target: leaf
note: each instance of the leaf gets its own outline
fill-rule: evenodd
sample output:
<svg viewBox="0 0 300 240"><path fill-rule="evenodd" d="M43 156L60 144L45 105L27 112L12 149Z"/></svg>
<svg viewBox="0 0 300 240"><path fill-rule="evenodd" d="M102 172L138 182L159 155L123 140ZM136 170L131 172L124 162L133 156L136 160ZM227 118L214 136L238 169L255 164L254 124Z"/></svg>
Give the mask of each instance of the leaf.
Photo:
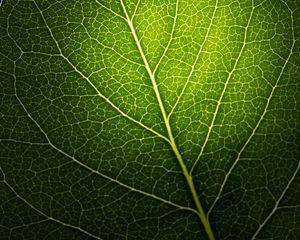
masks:
<svg viewBox="0 0 300 240"><path fill-rule="evenodd" d="M1 86L0 145L0 239L299 239L300 202L299 89L300 70L299 59L300 7L298 1L263 1L141 0L42 1L36 0L5 0L0 7L0 81Z"/></svg>

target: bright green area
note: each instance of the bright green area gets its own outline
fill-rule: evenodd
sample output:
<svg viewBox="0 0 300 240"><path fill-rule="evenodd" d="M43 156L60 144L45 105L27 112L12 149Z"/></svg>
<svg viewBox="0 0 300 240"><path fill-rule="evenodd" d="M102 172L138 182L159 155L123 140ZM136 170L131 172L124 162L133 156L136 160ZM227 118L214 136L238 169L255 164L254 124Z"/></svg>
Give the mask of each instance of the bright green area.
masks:
<svg viewBox="0 0 300 240"><path fill-rule="evenodd" d="M0 9L0 239L106 239L238 239L298 239L300 235L300 123L300 87L300 5L298 1L166 0L58 0L3 0Z"/></svg>

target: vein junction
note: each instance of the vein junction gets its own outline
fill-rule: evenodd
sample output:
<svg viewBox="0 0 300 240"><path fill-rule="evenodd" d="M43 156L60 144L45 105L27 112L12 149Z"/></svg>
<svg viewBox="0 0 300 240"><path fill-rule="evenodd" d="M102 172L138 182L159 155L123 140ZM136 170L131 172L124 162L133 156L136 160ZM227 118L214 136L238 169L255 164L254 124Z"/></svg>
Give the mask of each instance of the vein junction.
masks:
<svg viewBox="0 0 300 240"><path fill-rule="evenodd" d="M150 67L139 40L137 35L132 21L128 13L124 4L123 0L120 0L124 13L126 17L126 21L130 29L132 35L145 65L145 67L150 77L155 94L164 122L168 135L168 141L181 167L187 182L197 209L197 213L201 221L210 240L214 240L215 238L209 222L203 209L199 199L197 193L193 180L192 175L190 175L180 153L175 141L167 114L163 104L154 74Z"/></svg>

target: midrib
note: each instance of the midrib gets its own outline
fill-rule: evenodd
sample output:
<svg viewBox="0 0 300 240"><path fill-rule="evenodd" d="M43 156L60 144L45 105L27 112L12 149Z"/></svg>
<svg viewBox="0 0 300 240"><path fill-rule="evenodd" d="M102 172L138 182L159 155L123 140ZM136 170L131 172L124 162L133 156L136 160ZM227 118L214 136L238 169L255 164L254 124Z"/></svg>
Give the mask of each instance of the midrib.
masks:
<svg viewBox="0 0 300 240"><path fill-rule="evenodd" d="M160 95L154 74L150 67L147 59L145 55L142 47L135 31L135 29L124 4L123 0L120 0L126 19L126 20L141 56L145 65L145 67L149 75L159 106L164 122L168 135L168 141L181 167L187 182L194 201L197 208L198 215L201 221L210 240L214 240L215 238L213 233L209 222L207 219L196 191L193 180L192 175L190 175L180 153L174 138L173 135L169 120Z"/></svg>

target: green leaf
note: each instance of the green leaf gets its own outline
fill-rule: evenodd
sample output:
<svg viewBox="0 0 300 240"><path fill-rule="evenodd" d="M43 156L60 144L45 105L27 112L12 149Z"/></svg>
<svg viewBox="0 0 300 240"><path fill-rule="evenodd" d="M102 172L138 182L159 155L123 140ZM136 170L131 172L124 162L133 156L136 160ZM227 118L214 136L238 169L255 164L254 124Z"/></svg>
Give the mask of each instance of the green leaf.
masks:
<svg viewBox="0 0 300 240"><path fill-rule="evenodd" d="M219 239L299 239L300 233L300 133L299 81L300 77L300 3L295 0L238 0L234 1L224 0L82 0L3 0L0 8L0 239Z"/></svg>

